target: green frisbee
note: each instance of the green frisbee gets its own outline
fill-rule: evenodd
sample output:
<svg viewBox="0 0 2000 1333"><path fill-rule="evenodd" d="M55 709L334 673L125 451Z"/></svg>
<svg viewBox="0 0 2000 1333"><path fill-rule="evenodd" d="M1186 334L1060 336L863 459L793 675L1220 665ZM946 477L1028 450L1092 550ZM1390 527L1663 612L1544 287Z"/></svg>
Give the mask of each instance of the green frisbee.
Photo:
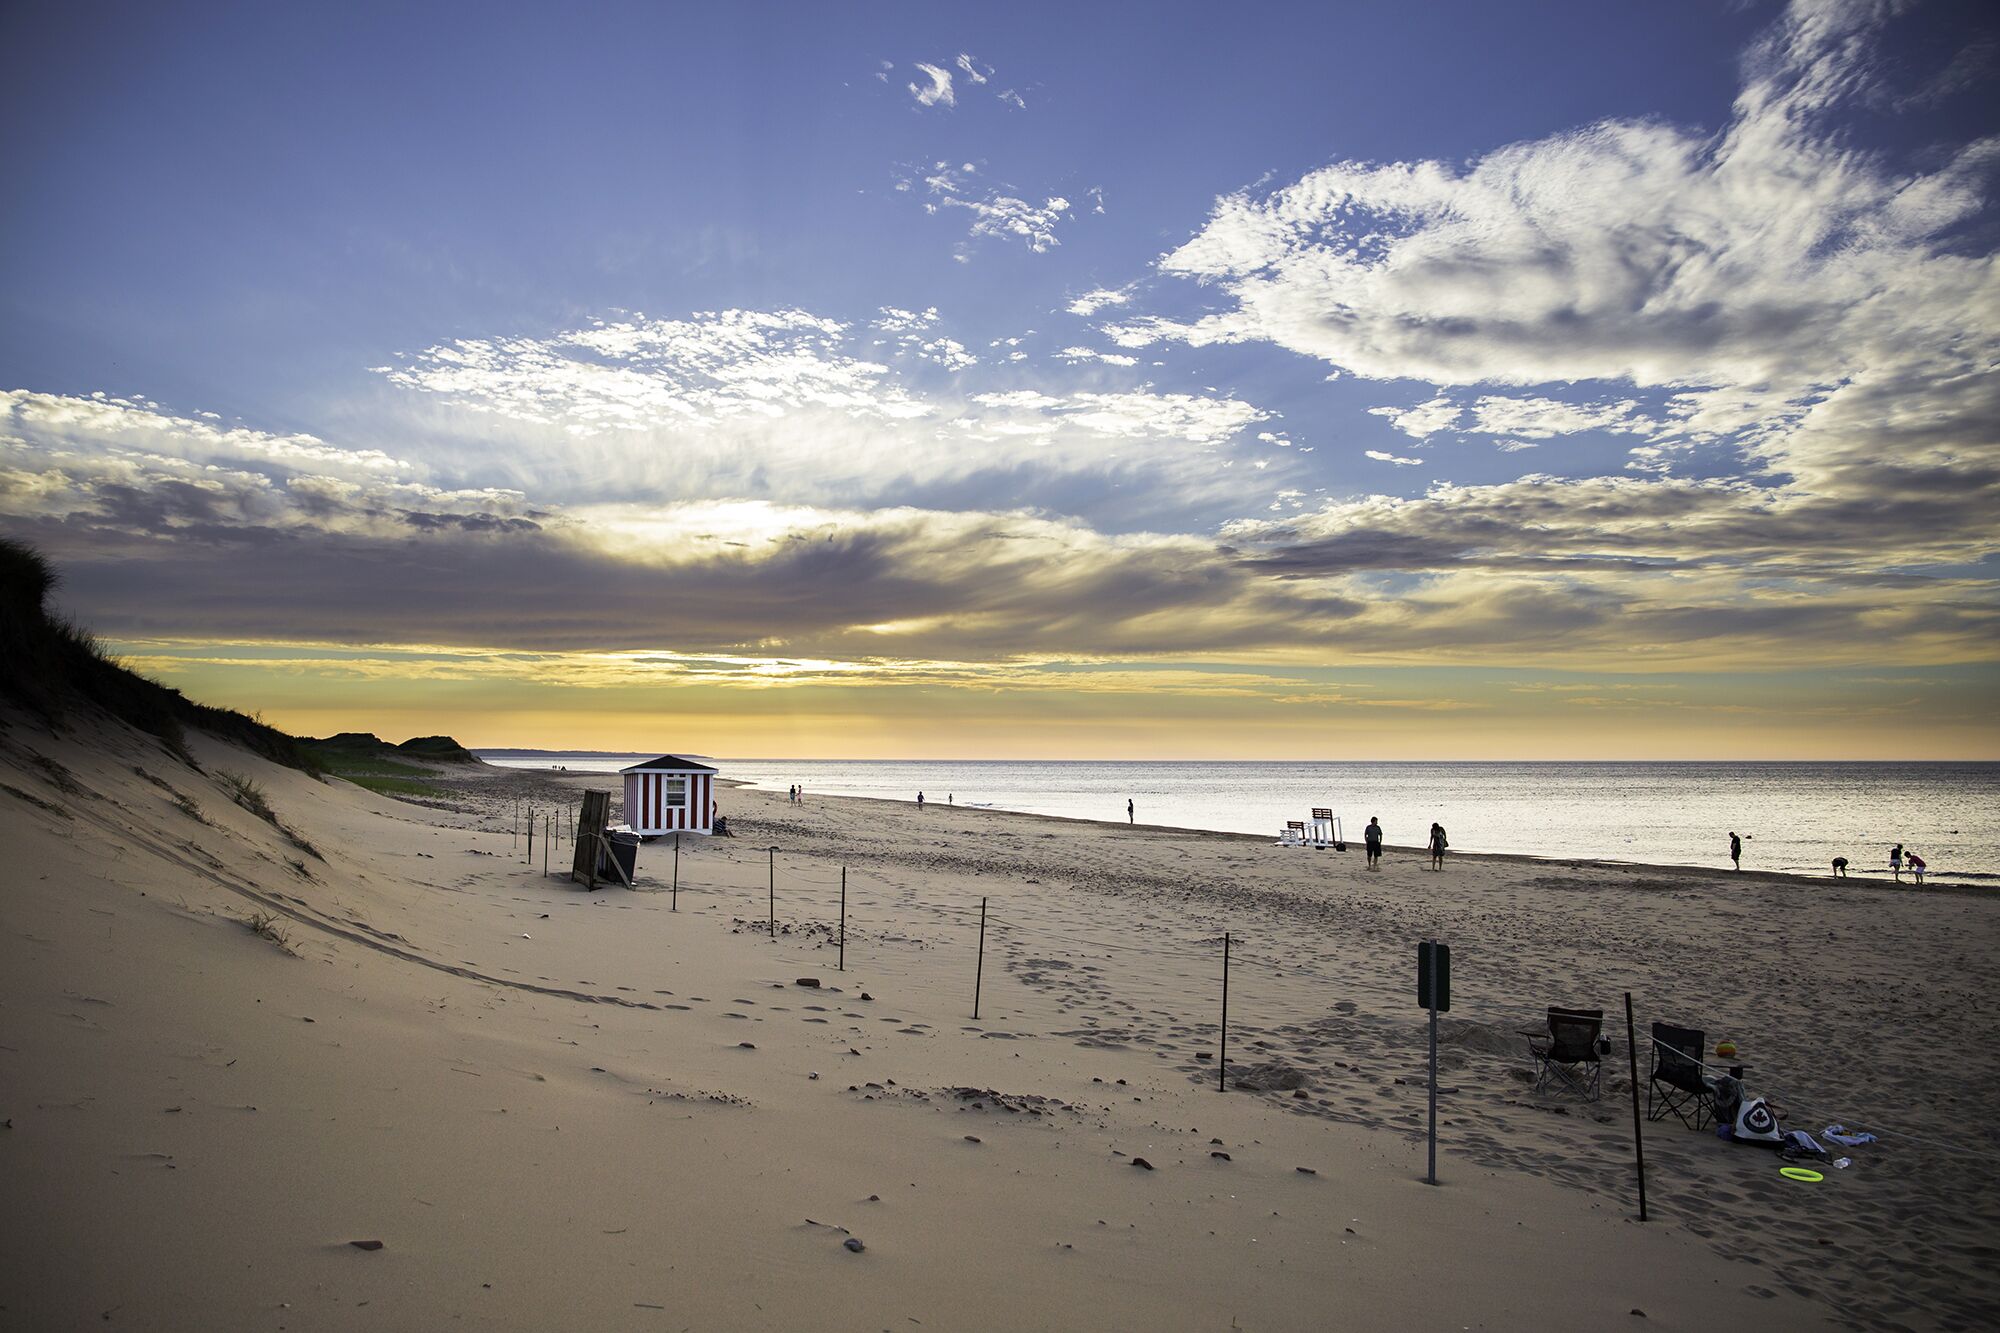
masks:
<svg viewBox="0 0 2000 1333"><path fill-rule="evenodd" d="M1790 1179L1806 1182L1820 1182L1824 1180L1824 1176L1821 1172L1807 1168L1795 1166L1785 1166L1780 1168L1780 1173Z"/></svg>

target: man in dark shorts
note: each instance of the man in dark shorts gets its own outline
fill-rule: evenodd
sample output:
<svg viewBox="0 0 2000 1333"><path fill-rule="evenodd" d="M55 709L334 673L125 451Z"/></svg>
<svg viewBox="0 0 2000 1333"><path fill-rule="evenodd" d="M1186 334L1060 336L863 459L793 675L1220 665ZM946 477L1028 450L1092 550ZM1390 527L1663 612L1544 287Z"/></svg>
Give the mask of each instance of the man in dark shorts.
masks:
<svg viewBox="0 0 2000 1333"><path fill-rule="evenodd" d="M1434 822L1431 828L1429 846L1433 870L1441 871L1448 842L1445 830L1441 824Z"/></svg>
<svg viewBox="0 0 2000 1333"><path fill-rule="evenodd" d="M1368 868L1379 868L1382 849L1383 832L1376 817L1372 817L1364 832Z"/></svg>
<svg viewBox="0 0 2000 1333"><path fill-rule="evenodd" d="M1729 835L1729 843L1730 855L1735 869L1740 872L1741 845L1741 839L1733 830Z"/></svg>
<svg viewBox="0 0 2000 1333"><path fill-rule="evenodd" d="M1834 877L1846 878L1849 861L1845 856L1834 858L1831 864Z"/></svg>

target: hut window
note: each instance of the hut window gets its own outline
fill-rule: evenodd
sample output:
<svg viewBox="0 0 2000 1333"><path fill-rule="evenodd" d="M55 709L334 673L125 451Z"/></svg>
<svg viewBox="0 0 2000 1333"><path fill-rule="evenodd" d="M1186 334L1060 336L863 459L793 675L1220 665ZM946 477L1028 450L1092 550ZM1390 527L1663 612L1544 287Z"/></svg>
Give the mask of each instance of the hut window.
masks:
<svg viewBox="0 0 2000 1333"><path fill-rule="evenodd" d="M683 776L666 776L664 780L664 803L669 806L680 807L686 804L687 779Z"/></svg>

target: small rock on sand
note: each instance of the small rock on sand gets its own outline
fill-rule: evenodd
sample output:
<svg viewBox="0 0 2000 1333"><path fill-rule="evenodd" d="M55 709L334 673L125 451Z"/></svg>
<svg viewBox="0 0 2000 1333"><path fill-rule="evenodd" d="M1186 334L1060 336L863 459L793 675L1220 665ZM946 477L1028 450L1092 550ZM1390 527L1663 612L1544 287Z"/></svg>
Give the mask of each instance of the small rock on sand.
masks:
<svg viewBox="0 0 2000 1333"><path fill-rule="evenodd" d="M799 987L818 989L821 985L821 981L815 977L801 977L796 980L794 984Z"/></svg>
<svg viewBox="0 0 2000 1333"><path fill-rule="evenodd" d="M1134 1157L1131 1161L1130 1165L1150 1171L1155 1169L1151 1163L1143 1157Z"/></svg>
<svg viewBox="0 0 2000 1333"><path fill-rule="evenodd" d="M384 1248L384 1243L378 1239L364 1239L347 1242L354 1248L365 1251L378 1251Z"/></svg>
<svg viewBox="0 0 2000 1333"><path fill-rule="evenodd" d="M843 1241L844 1248L850 1252L857 1253L863 1252L866 1247L860 1239L855 1237L849 1237Z"/></svg>

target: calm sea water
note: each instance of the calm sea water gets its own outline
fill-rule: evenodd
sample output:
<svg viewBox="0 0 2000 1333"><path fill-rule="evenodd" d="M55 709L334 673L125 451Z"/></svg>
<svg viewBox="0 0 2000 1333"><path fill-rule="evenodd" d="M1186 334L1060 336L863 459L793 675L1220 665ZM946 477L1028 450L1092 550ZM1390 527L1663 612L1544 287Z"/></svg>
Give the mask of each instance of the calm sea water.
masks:
<svg viewBox="0 0 2000 1333"><path fill-rule="evenodd" d="M1925 856L1932 877L1963 882L2000 880L2000 763L1193 763L1052 761L871 761L727 759L713 761L725 777L779 792L796 782L813 794L913 801L921 789L929 802L1122 822L1130 798L1140 823L1276 835L1287 820L1307 818L1313 805L1331 807L1355 842L1370 816L1379 817L1391 845L1420 846L1433 820L1445 824L1453 850L1726 867L1729 831L1743 835L1745 868L1825 874L1833 857L1845 855L1855 876L1887 877L1887 850L1897 841ZM652 755L480 751L494 764L609 772Z"/></svg>

